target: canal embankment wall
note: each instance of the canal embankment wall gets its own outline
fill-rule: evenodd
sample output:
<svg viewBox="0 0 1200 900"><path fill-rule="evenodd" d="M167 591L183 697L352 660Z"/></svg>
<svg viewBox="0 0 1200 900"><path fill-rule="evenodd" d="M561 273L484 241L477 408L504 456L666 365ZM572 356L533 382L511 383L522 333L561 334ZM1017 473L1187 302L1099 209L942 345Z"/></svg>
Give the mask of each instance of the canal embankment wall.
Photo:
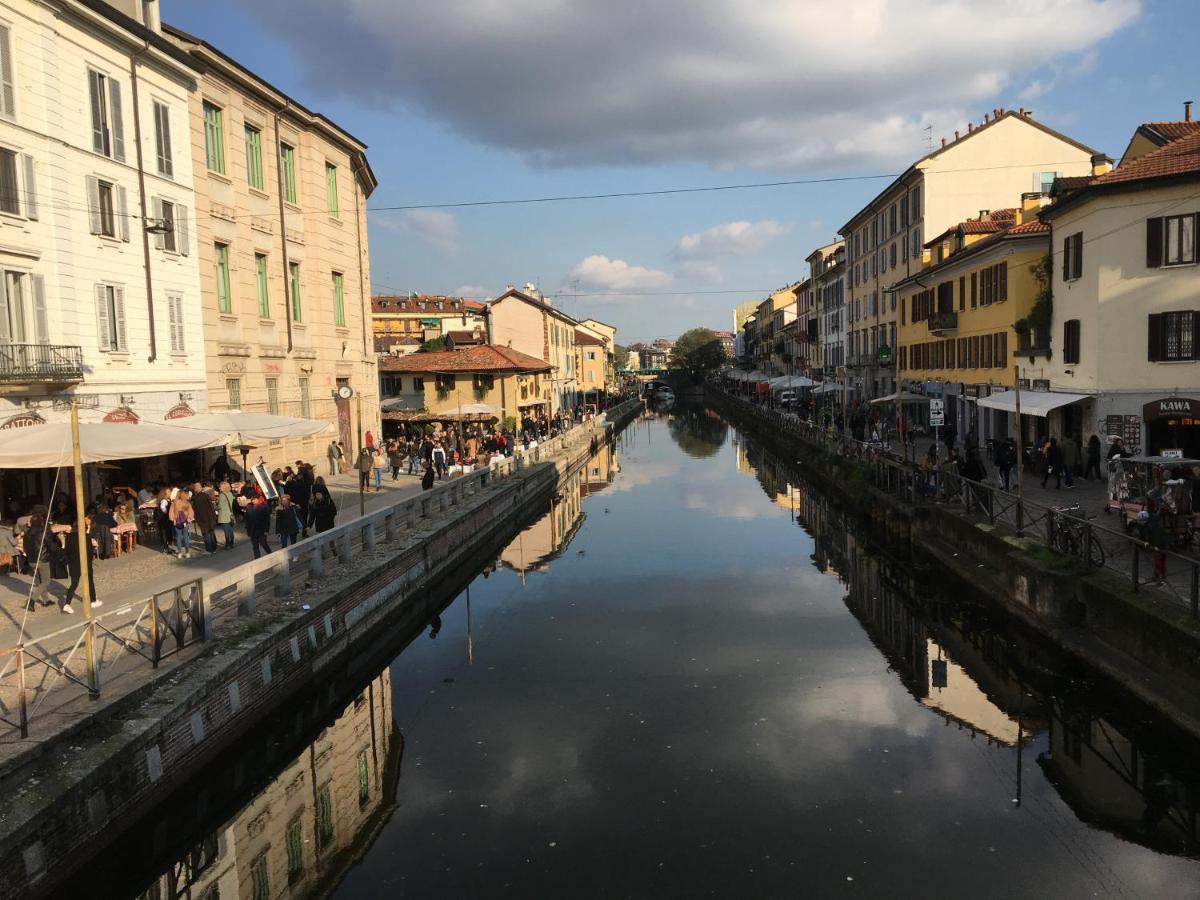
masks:
<svg viewBox="0 0 1200 900"><path fill-rule="evenodd" d="M105 703L54 742L40 744L28 766L9 765L0 810L0 898L49 896L76 867L82 845L94 852L195 776L264 717L291 699L333 691L334 674L370 652L381 636L438 608L429 587L453 576L484 549L502 547L556 492L558 485L644 408L641 400L630 400L596 419L507 462L457 478L429 492L359 518L205 582L202 600L210 622L215 608L236 609L204 643L202 653L119 699Z"/></svg>
<svg viewBox="0 0 1200 900"><path fill-rule="evenodd" d="M867 465L831 448L805 439L803 431L780 428L777 418L753 404L711 389L708 396L767 446L798 464L800 471L857 516L869 519L893 540L906 544L915 561L975 586L980 593L1032 627L1067 652L1124 685L1141 700L1200 739L1200 627L1182 605L1146 590L1134 592L1128 581L1108 570L1094 568L1051 551L1040 541L1017 535L1014 530L963 513L960 507L924 503L916 505L872 485Z"/></svg>

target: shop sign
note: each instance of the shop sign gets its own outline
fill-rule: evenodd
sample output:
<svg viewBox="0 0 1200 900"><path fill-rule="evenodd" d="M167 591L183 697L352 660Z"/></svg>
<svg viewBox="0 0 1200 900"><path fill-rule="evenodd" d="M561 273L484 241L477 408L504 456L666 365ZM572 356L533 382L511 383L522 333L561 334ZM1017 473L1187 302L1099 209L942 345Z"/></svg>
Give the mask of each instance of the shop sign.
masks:
<svg viewBox="0 0 1200 900"><path fill-rule="evenodd" d="M187 403L180 403L168 410L164 417L165 420L172 420L190 417L194 415L194 411Z"/></svg>
<svg viewBox="0 0 1200 900"><path fill-rule="evenodd" d="M1200 416L1200 401L1179 397L1170 397L1148 403L1143 406L1143 418L1147 421L1153 421L1163 418L1182 416L1192 417Z"/></svg>
<svg viewBox="0 0 1200 900"><path fill-rule="evenodd" d="M13 429L45 424L45 419L35 412L19 413L0 424L0 430Z"/></svg>
<svg viewBox="0 0 1200 900"><path fill-rule="evenodd" d="M137 424L140 420L136 413L128 407L119 407L113 409L103 417L103 422L114 423Z"/></svg>
<svg viewBox="0 0 1200 900"><path fill-rule="evenodd" d="M1164 459L1183 459L1184 456L1182 448L1173 448L1171 449L1163 449L1160 454Z"/></svg>

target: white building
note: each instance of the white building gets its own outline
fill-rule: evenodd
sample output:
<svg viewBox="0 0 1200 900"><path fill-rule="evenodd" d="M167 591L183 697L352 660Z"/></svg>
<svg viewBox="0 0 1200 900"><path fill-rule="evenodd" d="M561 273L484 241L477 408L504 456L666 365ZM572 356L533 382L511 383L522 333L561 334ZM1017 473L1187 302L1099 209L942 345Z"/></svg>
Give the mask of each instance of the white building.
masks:
<svg viewBox="0 0 1200 900"><path fill-rule="evenodd" d="M826 379L835 379L839 370L845 366L845 277L845 242L840 240L815 250L808 258L812 282L813 302L817 316L817 346L812 363L813 369L820 369Z"/></svg>
<svg viewBox="0 0 1200 900"><path fill-rule="evenodd" d="M1052 225L1053 312L1050 355L1019 361L1031 386L1050 390L1057 409L1050 419L1051 433L1070 433L1085 440L1092 435L1120 434L1131 451L1154 454L1177 449L1192 459L1200 455L1200 125L1187 116L1183 122L1146 124L1138 130L1166 136L1155 148L1136 136L1117 168L1103 175L1066 184L1058 201L1040 215Z"/></svg>
<svg viewBox="0 0 1200 900"><path fill-rule="evenodd" d="M156 3L87 4L73 0L0 0L0 268L0 390L6 410L0 428L35 422L49 399L73 394L89 398L93 416L123 421L160 421L206 409L205 368L201 328L200 277L196 258L188 100L196 75L187 56L160 37ZM151 468L128 473L145 478L168 474L169 460L157 460ZM35 486L5 484L6 495Z"/></svg>

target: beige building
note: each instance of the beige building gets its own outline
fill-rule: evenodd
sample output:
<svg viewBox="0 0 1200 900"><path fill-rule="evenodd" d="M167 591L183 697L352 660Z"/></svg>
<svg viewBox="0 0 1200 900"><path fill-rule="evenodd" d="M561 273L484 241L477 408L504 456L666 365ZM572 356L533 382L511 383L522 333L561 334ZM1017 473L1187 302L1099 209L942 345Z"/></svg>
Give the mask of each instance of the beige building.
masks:
<svg viewBox="0 0 1200 900"><path fill-rule="evenodd" d="M329 421L349 448L379 420L376 366L371 334L368 254L365 203L377 183L365 156L365 145L320 114L310 111L213 47L177 29L164 27L164 34L190 55L203 73L190 100L192 166L195 173L195 216L210 408L284 414ZM274 442L253 452L271 465L320 456L329 437Z"/></svg>
<svg viewBox="0 0 1200 900"><path fill-rule="evenodd" d="M510 288L490 304L489 313L492 324L492 343L499 347L510 347L524 354L547 362L551 368L550 377L543 381L543 396L522 401L521 406L539 406L541 411L553 414L565 409L572 409L579 401L580 388L577 376L575 335L578 321L555 307L530 284L522 291Z"/></svg>
<svg viewBox="0 0 1200 900"><path fill-rule="evenodd" d="M596 402L600 396L608 390L609 384L608 374L610 369L608 362L608 354L603 340L583 328L577 328L575 332L576 356L576 369L580 394L584 402Z"/></svg>
<svg viewBox="0 0 1200 900"><path fill-rule="evenodd" d="M996 110L984 115L982 124L969 124L965 134L960 134L914 163L839 229L847 246L846 357L851 373L850 396L874 398L895 391L894 351L897 340L897 307L893 284L921 270L925 242L968 217L1011 205L1015 198L1032 191L1047 193L1058 176L1089 176L1097 152L1035 121L1028 110Z"/></svg>
<svg viewBox="0 0 1200 900"><path fill-rule="evenodd" d="M616 338L617 328L593 318L587 318L579 321L579 329L599 338L603 343L605 358L605 390L611 390L615 387L616 379L615 356Z"/></svg>

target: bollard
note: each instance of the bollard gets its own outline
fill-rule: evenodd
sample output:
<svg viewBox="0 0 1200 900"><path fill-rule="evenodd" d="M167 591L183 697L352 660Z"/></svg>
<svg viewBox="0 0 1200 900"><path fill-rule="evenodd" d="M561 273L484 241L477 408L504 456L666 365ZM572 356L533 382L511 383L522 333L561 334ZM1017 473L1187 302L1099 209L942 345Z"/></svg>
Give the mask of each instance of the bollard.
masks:
<svg viewBox="0 0 1200 900"><path fill-rule="evenodd" d="M309 565L309 569L310 577L315 579L325 576L325 554L330 542L317 540L313 542L310 548Z"/></svg>
<svg viewBox="0 0 1200 900"><path fill-rule="evenodd" d="M238 611L239 616L244 615L251 615L255 613L257 608L257 599L255 595L255 575L252 571L248 576L238 581L238 590L239 594ZM155 615L157 608L155 603Z"/></svg>
<svg viewBox="0 0 1200 900"><path fill-rule="evenodd" d="M276 580L275 581L275 592L277 596L286 596L290 595L292 582L291 577L291 560L290 553L286 552L280 554L281 558L278 563Z"/></svg>

